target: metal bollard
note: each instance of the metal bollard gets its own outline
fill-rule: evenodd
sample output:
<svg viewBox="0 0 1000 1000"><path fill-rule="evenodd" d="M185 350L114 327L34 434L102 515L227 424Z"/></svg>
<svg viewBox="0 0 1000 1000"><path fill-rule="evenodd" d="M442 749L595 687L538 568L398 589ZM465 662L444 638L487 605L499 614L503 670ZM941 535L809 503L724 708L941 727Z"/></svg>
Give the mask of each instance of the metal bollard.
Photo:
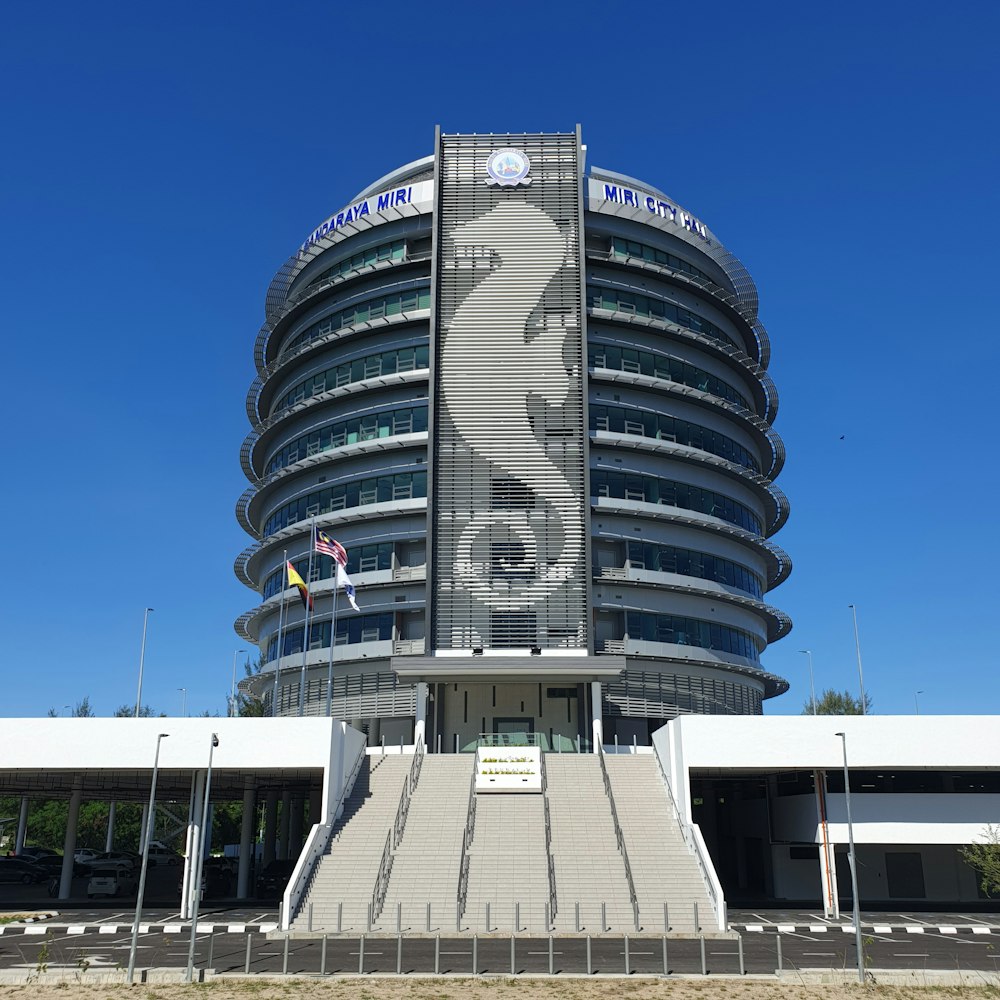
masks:
<svg viewBox="0 0 1000 1000"><path fill-rule="evenodd" d="M510 972L511 976L515 976L516 974L515 941L515 936L511 933L510 940Z"/></svg>
<svg viewBox="0 0 1000 1000"><path fill-rule="evenodd" d="M359 958L358 975L364 975L364 957L365 935L361 935L359 942Z"/></svg>
<svg viewBox="0 0 1000 1000"><path fill-rule="evenodd" d="M520 930L520 903L515 901L515 921L514 932L519 934Z"/></svg>
<svg viewBox="0 0 1000 1000"><path fill-rule="evenodd" d="M547 901L544 905L544 917L546 932L550 931L549 908L549 904Z"/></svg>
<svg viewBox="0 0 1000 1000"><path fill-rule="evenodd" d="M402 757L403 752L404 742L402 737L400 738L399 749L400 754Z"/></svg>
<svg viewBox="0 0 1000 1000"><path fill-rule="evenodd" d="M308 908L307 926L308 932L312 932L313 928L313 919L314 905L311 901Z"/></svg>
<svg viewBox="0 0 1000 1000"><path fill-rule="evenodd" d="M440 935L436 935L435 938L434 974L437 975L440 973Z"/></svg>
<svg viewBox="0 0 1000 1000"><path fill-rule="evenodd" d="M252 935L247 933L246 947L245 968L244 970L246 975L250 974L252 939Z"/></svg>
<svg viewBox="0 0 1000 1000"><path fill-rule="evenodd" d="M665 933L662 938L663 975L665 976L669 975L668 954L667 936Z"/></svg>
<svg viewBox="0 0 1000 1000"><path fill-rule="evenodd" d="M738 947L739 969L740 975L743 976L746 974L744 958L743 938L741 934L738 938Z"/></svg>
<svg viewBox="0 0 1000 1000"><path fill-rule="evenodd" d="M401 934L397 934L397 944L396 967L396 974L401 975L402 957L402 938Z"/></svg>
<svg viewBox="0 0 1000 1000"><path fill-rule="evenodd" d="M486 930L488 934L491 930L491 921L490 906L490 902L485 902L486 920Z"/></svg>
<svg viewBox="0 0 1000 1000"><path fill-rule="evenodd" d="M397 935L401 934L401 902L397 902L396 925L396 931Z"/></svg>
<svg viewBox="0 0 1000 1000"><path fill-rule="evenodd" d="M461 932L461 905L458 903L456 903L456 932Z"/></svg>
<svg viewBox="0 0 1000 1000"><path fill-rule="evenodd" d="M576 752L578 755L581 751L581 747L580 738L578 734L575 739Z"/></svg>
<svg viewBox="0 0 1000 1000"><path fill-rule="evenodd" d="M209 940L208 957L206 963L206 969L210 969L213 967L214 953L214 941L215 933L213 924L212 930L209 933Z"/></svg>
<svg viewBox="0 0 1000 1000"><path fill-rule="evenodd" d="M384 758L385 754L385 739L383 735L380 740L381 754Z"/></svg>
<svg viewBox="0 0 1000 1000"><path fill-rule="evenodd" d="M549 975L554 975L554 961L553 940L553 936L549 933L548 940L548 953Z"/></svg>
<svg viewBox="0 0 1000 1000"><path fill-rule="evenodd" d="M580 924L580 903L576 901L575 908L575 929L576 933L579 933L581 929Z"/></svg>
<svg viewBox="0 0 1000 1000"><path fill-rule="evenodd" d="M702 974L707 975L708 973L707 966L705 937L702 934L699 939Z"/></svg>
<svg viewBox="0 0 1000 1000"><path fill-rule="evenodd" d="M472 975L475 976L478 974L478 936L474 934L472 941Z"/></svg>
<svg viewBox="0 0 1000 1000"><path fill-rule="evenodd" d="M459 737L457 733L454 736L454 751L456 754L459 753Z"/></svg>
<svg viewBox="0 0 1000 1000"><path fill-rule="evenodd" d="M665 935L671 930L669 922L668 904L664 901L663 908L663 927Z"/></svg>
<svg viewBox="0 0 1000 1000"><path fill-rule="evenodd" d="M639 910L637 901L633 901L633 912L635 929L637 934L640 932Z"/></svg>
<svg viewBox="0 0 1000 1000"><path fill-rule="evenodd" d="M615 754L617 755L619 751L619 747L618 736L616 732L614 739Z"/></svg>
<svg viewBox="0 0 1000 1000"><path fill-rule="evenodd" d="M591 936L588 934L586 938L586 952L587 974L588 976L593 974L592 964Z"/></svg>
<svg viewBox="0 0 1000 1000"><path fill-rule="evenodd" d="M325 976L326 975L328 935L324 934L321 946L321 952L320 975Z"/></svg>
<svg viewBox="0 0 1000 1000"><path fill-rule="evenodd" d="M367 933L371 933L372 929L373 917L373 910L372 903L369 902L367 905L367 917L366 921L367 927Z"/></svg>
<svg viewBox="0 0 1000 1000"><path fill-rule="evenodd" d="M290 938L286 935L284 939L283 955L282 974L287 976L288 970L289 946Z"/></svg>
<svg viewBox="0 0 1000 1000"><path fill-rule="evenodd" d="M603 934L607 931L606 906L606 902L602 901L601 906L601 933Z"/></svg>
<svg viewBox="0 0 1000 1000"><path fill-rule="evenodd" d="M337 913L337 933L341 933L342 929L343 902L338 902Z"/></svg>
<svg viewBox="0 0 1000 1000"><path fill-rule="evenodd" d="M426 932L430 933L431 927L431 904L429 901L426 905Z"/></svg>
<svg viewBox="0 0 1000 1000"><path fill-rule="evenodd" d="M436 751L439 755L441 752L441 735L442 734L438 733L436 739Z"/></svg>
<svg viewBox="0 0 1000 1000"><path fill-rule="evenodd" d="M701 931L698 908L698 903L695 901L693 904L694 926L695 933L699 933Z"/></svg>
<svg viewBox="0 0 1000 1000"><path fill-rule="evenodd" d="M777 959L777 973L780 974L783 970L783 962L781 938L780 932L776 935Z"/></svg>

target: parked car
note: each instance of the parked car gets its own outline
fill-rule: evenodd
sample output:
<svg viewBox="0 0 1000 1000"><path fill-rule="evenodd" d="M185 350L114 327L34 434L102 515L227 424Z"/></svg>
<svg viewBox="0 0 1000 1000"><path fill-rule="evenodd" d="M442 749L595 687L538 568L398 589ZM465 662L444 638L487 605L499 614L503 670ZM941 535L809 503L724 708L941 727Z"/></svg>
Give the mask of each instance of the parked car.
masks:
<svg viewBox="0 0 1000 1000"><path fill-rule="evenodd" d="M133 855L130 853L117 851L119 852L107 852L99 854L90 861L84 863L91 869L98 867L104 868L115 867L126 868L131 871L137 867Z"/></svg>
<svg viewBox="0 0 1000 1000"><path fill-rule="evenodd" d="M161 864L175 866L180 864L183 860L179 854L159 844L151 844L149 848L149 865L154 865Z"/></svg>
<svg viewBox="0 0 1000 1000"><path fill-rule="evenodd" d="M210 857L204 861L201 883L202 894L203 898L223 898L232 896L235 888L235 877L227 863L227 859ZM178 893L183 892L183 877L178 881Z"/></svg>
<svg viewBox="0 0 1000 1000"><path fill-rule="evenodd" d="M45 878L61 876L63 857L58 855L45 855L34 859L30 863L41 869ZM90 867L74 860L73 867L73 877L82 877L90 873Z"/></svg>
<svg viewBox="0 0 1000 1000"><path fill-rule="evenodd" d="M88 864L100 855L102 852L92 848L79 848L74 853L74 860L79 863Z"/></svg>
<svg viewBox="0 0 1000 1000"><path fill-rule="evenodd" d="M258 876L256 884L257 896L265 898L277 898L283 893L296 864L296 860L275 860L268 864Z"/></svg>
<svg viewBox="0 0 1000 1000"><path fill-rule="evenodd" d="M51 849L41 847L25 845L21 850L20 857L25 860L29 860L44 856L56 856L56 852Z"/></svg>
<svg viewBox="0 0 1000 1000"><path fill-rule="evenodd" d="M98 895L113 896L130 895L136 891L136 880L131 870L121 867L103 867L99 866L93 868L88 882L87 891L88 899Z"/></svg>
<svg viewBox="0 0 1000 1000"><path fill-rule="evenodd" d="M29 884L41 882L48 877L47 872L26 858L0 857L0 882Z"/></svg>

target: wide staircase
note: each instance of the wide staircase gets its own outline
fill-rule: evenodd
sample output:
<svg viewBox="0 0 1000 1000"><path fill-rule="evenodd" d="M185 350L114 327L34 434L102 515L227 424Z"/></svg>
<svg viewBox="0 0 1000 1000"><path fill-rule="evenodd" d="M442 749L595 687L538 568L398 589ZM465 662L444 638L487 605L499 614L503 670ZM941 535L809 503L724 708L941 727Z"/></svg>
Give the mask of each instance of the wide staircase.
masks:
<svg viewBox="0 0 1000 1000"><path fill-rule="evenodd" d="M661 778L657 761L653 755L605 756L606 765L630 864L639 908L640 922L645 932L664 932L664 903L667 907L668 926L674 933L692 933L698 930L713 931L718 929L716 917L697 860L688 849ZM698 928L695 924L695 903L698 908Z"/></svg>
<svg viewBox="0 0 1000 1000"><path fill-rule="evenodd" d="M332 835L328 852L320 858L292 928L295 932L308 930L310 910L312 931L335 933L338 929L338 907L342 907L339 929L356 932L367 930L368 910L383 854L387 835L392 828L404 782L408 777L413 758L409 755L367 755Z"/></svg>
<svg viewBox="0 0 1000 1000"><path fill-rule="evenodd" d="M475 756L467 754L429 754L424 757L416 789L411 799L402 840L395 852L385 900L375 930L396 933L397 921L402 931L427 931L429 918L431 931L454 931L456 924L457 891L459 882L462 842L467 818L468 794Z"/></svg>
<svg viewBox="0 0 1000 1000"><path fill-rule="evenodd" d="M547 790L551 822L551 852L553 856L558 905L554 927L557 932L577 931L577 903L579 907L579 929L587 933L617 932L628 933L634 930L634 916L623 857L618 849L615 829L604 787L599 757L592 754L550 754L546 754Z"/></svg>

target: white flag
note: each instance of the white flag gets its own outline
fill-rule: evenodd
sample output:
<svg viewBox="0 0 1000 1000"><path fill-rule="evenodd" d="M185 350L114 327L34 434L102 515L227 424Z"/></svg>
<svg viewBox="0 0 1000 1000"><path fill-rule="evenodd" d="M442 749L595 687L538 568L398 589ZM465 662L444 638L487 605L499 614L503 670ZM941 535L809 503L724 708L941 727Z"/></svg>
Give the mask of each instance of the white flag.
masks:
<svg viewBox="0 0 1000 1000"><path fill-rule="evenodd" d="M337 585L343 587L349 602L355 611L360 611L355 596L356 593L355 588L341 563L337 562Z"/></svg>

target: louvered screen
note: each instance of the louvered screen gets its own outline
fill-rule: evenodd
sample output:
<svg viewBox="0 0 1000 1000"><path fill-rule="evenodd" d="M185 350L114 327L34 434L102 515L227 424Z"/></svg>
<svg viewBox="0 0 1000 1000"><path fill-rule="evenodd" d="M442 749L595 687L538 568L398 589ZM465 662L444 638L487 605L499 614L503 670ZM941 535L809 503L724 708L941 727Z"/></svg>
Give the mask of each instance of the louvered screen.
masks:
<svg viewBox="0 0 1000 1000"><path fill-rule="evenodd" d="M437 649L504 648L587 648L585 535L586 496L581 274L579 248L582 203L576 135L443 136L439 153L433 493L433 636ZM506 148L517 150L530 160L530 185L487 184L490 154Z"/></svg>

